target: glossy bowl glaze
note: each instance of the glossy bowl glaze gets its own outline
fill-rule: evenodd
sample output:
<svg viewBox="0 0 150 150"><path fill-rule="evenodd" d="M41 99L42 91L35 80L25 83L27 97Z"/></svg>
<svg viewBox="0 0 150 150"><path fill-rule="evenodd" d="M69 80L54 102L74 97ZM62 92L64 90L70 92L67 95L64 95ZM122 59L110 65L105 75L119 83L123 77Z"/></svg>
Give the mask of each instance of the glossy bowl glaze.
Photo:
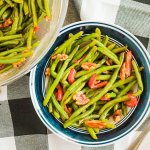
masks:
<svg viewBox="0 0 150 150"><path fill-rule="evenodd" d="M37 34L38 38L41 42L40 42L39 46L34 49L34 53L33 56L28 59L28 60L21 68L17 69L12 69L5 73L1 74L0 75L0 86L3 85L10 83L21 77L29 72L44 56L48 51L53 44L56 39L60 29L62 27L66 14L68 4L68 0L50 0L50 7L52 15L52 18L50 22L47 22L43 20L40 24L40 30Z"/></svg>
<svg viewBox="0 0 150 150"><path fill-rule="evenodd" d="M36 111L38 115L47 128L62 138L85 146L102 146L106 145L111 144L127 135L132 131L137 129L142 123L146 117L149 111L150 97L150 87L149 83L150 73L150 61L149 54L139 40L133 35L126 30L116 25L112 25L104 23L96 22L79 22L72 24L63 28L62 29L57 39L50 50L49 50L47 54L42 60L31 72L30 81L30 92L33 104ZM93 33L96 27L99 27L104 35L106 34L113 39L124 45L128 45L128 48L132 51L139 66L144 66L145 69L142 72L142 78L144 86L144 91L140 98L138 106L131 111L125 119L120 122L115 129L101 132L98 134L98 140L93 140L87 133L71 128L64 129L61 123L50 114L48 112L47 108L43 107L42 103L45 91L45 82L44 71L48 63L49 57L53 52L55 48L63 42L67 38L69 33L75 34L81 30L86 34Z"/></svg>

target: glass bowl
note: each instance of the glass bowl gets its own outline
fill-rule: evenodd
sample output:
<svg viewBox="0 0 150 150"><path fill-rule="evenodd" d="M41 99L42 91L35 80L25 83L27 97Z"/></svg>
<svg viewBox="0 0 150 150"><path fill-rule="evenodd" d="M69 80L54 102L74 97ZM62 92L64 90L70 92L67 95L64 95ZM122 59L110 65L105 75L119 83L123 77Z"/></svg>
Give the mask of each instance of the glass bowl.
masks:
<svg viewBox="0 0 150 150"><path fill-rule="evenodd" d="M34 53L32 57L30 57L24 65L18 69L16 69L14 68L4 73L0 74L0 86L9 84L10 83L16 80L26 74L42 59L48 51L54 42L60 29L63 24L66 14L68 4L68 0L50 0L50 5L52 16L52 18L50 22L46 22L43 20L44 21L40 23L40 30L38 34L37 35L40 41L40 42L39 46L34 49Z"/></svg>

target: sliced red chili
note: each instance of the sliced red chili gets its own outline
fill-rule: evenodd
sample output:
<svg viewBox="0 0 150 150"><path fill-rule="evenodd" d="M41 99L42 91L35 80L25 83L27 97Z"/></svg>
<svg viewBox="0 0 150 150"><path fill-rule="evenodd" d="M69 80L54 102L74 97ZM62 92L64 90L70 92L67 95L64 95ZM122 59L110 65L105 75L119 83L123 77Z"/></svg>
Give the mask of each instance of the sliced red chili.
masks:
<svg viewBox="0 0 150 150"><path fill-rule="evenodd" d="M57 91L55 95L57 100L60 101L62 100L63 96L63 89L61 85L59 84L58 83L57 90Z"/></svg>
<svg viewBox="0 0 150 150"><path fill-rule="evenodd" d="M100 128L101 129L106 128L106 123L103 122L99 120L87 120L84 122L86 126L93 128Z"/></svg>
<svg viewBox="0 0 150 150"><path fill-rule="evenodd" d="M121 80L124 80L126 76L126 67L125 62L124 62L121 68L120 72L120 76Z"/></svg>
<svg viewBox="0 0 150 150"><path fill-rule="evenodd" d="M133 107L137 106L138 102L138 101L137 97L130 93L128 93L128 98L129 96L130 100L124 102L124 104L132 108Z"/></svg>
<svg viewBox="0 0 150 150"><path fill-rule="evenodd" d="M89 79L88 84L89 87L92 88L93 88L96 81L97 74L96 76L96 74L92 74L94 75Z"/></svg>
<svg viewBox="0 0 150 150"><path fill-rule="evenodd" d="M73 68L72 68L69 73L68 77L68 81L71 85L75 80L76 70Z"/></svg>
<svg viewBox="0 0 150 150"><path fill-rule="evenodd" d="M128 78L131 74L131 70L132 64L131 65L132 57L132 52L130 51L128 51L126 55L126 62L125 63L126 69L125 73L126 71L126 75Z"/></svg>

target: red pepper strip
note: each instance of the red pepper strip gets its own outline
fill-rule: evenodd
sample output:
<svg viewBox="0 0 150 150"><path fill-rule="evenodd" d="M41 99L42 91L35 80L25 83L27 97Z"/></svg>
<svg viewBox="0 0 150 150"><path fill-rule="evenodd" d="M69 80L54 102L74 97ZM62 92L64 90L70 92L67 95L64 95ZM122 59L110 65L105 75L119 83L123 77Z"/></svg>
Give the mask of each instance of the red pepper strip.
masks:
<svg viewBox="0 0 150 150"><path fill-rule="evenodd" d="M137 97L130 93L128 93L128 98L129 96L130 100L124 102L124 104L132 108L133 107L137 106L138 102Z"/></svg>
<svg viewBox="0 0 150 150"><path fill-rule="evenodd" d="M132 56L132 52L130 51L128 51L126 55L126 62L125 63L126 67L126 71L124 72L126 72L126 76L129 77L131 74L131 68L132 64L131 66Z"/></svg>
<svg viewBox="0 0 150 150"><path fill-rule="evenodd" d="M96 79L97 75L95 74L89 79L88 84L88 85L91 89L95 89L103 87L109 82L106 81L100 82L96 81Z"/></svg>
<svg viewBox="0 0 150 150"><path fill-rule="evenodd" d="M105 95L99 100L105 101L109 101L111 99L107 96Z"/></svg>
<svg viewBox="0 0 150 150"><path fill-rule="evenodd" d="M87 120L84 122L86 126L93 128L100 128L101 129L106 128L106 123L103 122L99 120Z"/></svg>
<svg viewBox="0 0 150 150"><path fill-rule="evenodd" d="M72 108L69 108L65 105L64 109L65 111L68 115L69 116L71 116L72 112Z"/></svg>
<svg viewBox="0 0 150 150"><path fill-rule="evenodd" d="M126 76L126 67L125 62L124 62L121 68L120 72L120 76L121 80L124 80Z"/></svg>
<svg viewBox="0 0 150 150"><path fill-rule="evenodd" d="M71 85L75 80L75 77L76 71L73 67L70 71L69 75L68 76L68 81Z"/></svg>
<svg viewBox="0 0 150 150"><path fill-rule="evenodd" d="M41 27L38 26L34 27L34 32L38 32L40 28Z"/></svg>
<svg viewBox="0 0 150 150"><path fill-rule="evenodd" d="M93 88L96 81L97 74L96 76L96 74L92 74L94 75L89 79L88 84L89 87L92 88Z"/></svg>
<svg viewBox="0 0 150 150"><path fill-rule="evenodd" d="M104 82L99 82L99 83L94 85L93 89L95 89L103 87L106 85L107 85L108 82L106 81L102 81Z"/></svg>
<svg viewBox="0 0 150 150"><path fill-rule="evenodd" d="M57 100L60 101L62 100L63 96L63 89L60 84L58 84L57 89L57 91L55 95Z"/></svg>

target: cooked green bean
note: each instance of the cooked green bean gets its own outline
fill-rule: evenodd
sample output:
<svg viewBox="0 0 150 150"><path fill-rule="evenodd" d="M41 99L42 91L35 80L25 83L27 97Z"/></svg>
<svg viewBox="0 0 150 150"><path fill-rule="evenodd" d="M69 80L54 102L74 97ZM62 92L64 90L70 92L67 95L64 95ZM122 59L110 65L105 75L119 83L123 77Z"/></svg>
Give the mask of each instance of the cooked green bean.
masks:
<svg viewBox="0 0 150 150"><path fill-rule="evenodd" d="M116 54L117 53L123 52L127 50L127 46L122 46L124 47L119 47L112 50L112 52Z"/></svg>
<svg viewBox="0 0 150 150"><path fill-rule="evenodd" d="M87 127L87 129L92 138L96 140L97 139L97 135L95 133L94 129L89 127Z"/></svg>

